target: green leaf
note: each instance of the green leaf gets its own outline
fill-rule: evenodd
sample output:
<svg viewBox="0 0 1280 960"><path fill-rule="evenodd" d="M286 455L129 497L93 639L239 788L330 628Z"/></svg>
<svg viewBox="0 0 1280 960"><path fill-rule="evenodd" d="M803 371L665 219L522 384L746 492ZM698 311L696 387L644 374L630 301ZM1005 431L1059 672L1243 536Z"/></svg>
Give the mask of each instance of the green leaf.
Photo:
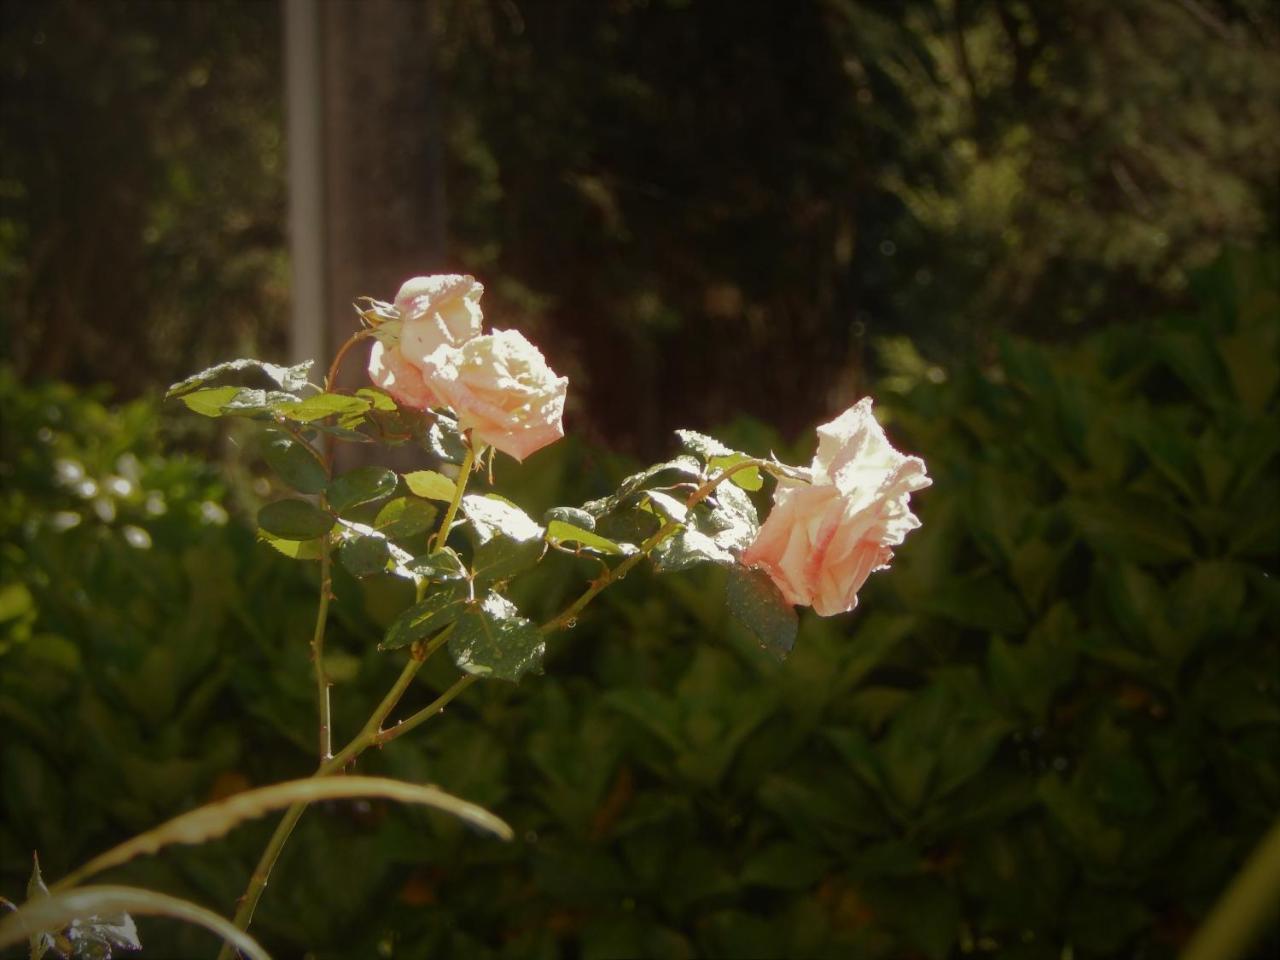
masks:
<svg viewBox="0 0 1280 960"><path fill-rule="evenodd" d="M411 491L417 496L445 502L451 502L456 494L456 485L453 480L436 471L430 470L422 470L404 474L403 479Z"/></svg>
<svg viewBox="0 0 1280 960"><path fill-rule="evenodd" d="M1161 564L1190 559L1194 554L1188 531L1180 516L1152 498L1113 492L1106 500L1072 500L1067 503L1067 511L1084 536L1098 553L1142 564Z"/></svg>
<svg viewBox="0 0 1280 960"><path fill-rule="evenodd" d="M755 539L761 527L755 507L748 495L737 487L722 483L709 502L705 502L710 509L704 516L698 511L699 527L705 532L709 533L714 541L723 548L740 551L746 549Z"/></svg>
<svg viewBox="0 0 1280 960"><path fill-rule="evenodd" d="M465 458L468 449L466 441L454 420L444 416L438 416L428 432L427 441L430 450L443 461L454 464L461 464Z"/></svg>
<svg viewBox="0 0 1280 960"><path fill-rule="evenodd" d="M339 558L344 567L355 577L360 578L371 576L385 572L390 556L387 541L381 537L365 536L357 536L344 542L339 550Z"/></svg>
<svg viewBox="0 0 1280 960"><path fill-rule="evenodd" d="M334 479L328 485L326 496L330 506L334 511L341 513L357 505L382 499L394 492L398 482L395 473L387 469L371 465L358 467Z"/></svg>
<svg viewBox="0 0 1280 960"><path fill-rule="evenodd" d="M707 562L725 565L736 565L737 561L733 554L719 545L710 537L696 530L685 528L666 538L653 549L652 558L659 572L673 572L687 569L697 564Z"/></svg>
<svg viewBox="0 0 1280 960"><path fill-rule="evenodd" d="M393 622L379 646L380 650L398 649L431 635L458 619L465 609L467 593L460 585L437 588L427 597L404 612Z"/></svg>
<svg viewBox="0 0 1280 960"><path fill-rule="evenodd" d="M607 555L629 555L637 551L633 544L622 545L592 532L560 519L553 519L548 522L546 530L546 539L555 544L575 544L586 550ZM594 527L594 518L591 523Z"/></svg>
<svg viewBox="0 0 1280 960"><path fill-rule="evenodd" d="M306 387L313 362L307 361L294 366L284 367L252 359L238 359L215 365L171 386L166 393L166 398L180 397L228 374L253 371L263 374L283 391L296 392Z"/></svg>
<svg viewBox="0 0 1280 960"><path fill-rule="evenodd" d="M544 529L529 517L524 511L506 499L493 495L468 495L463 498L462 509L475 530L479 541L483 543L500 534L520 542L543 538Z"/></svg>
<svg viewBox="0 0 1280 960"><path fill-rule="evenodd" d="M231 386L205 389L181 396L182 401L193 411L206 417L215 418L222 416L225 405L241 392L240 388Z"/></svg>
<svg viewBox="0 0 1280 960"><path fill-rule="evenodd" d="M1020 632L1025 627L1026 615L1019 597L998 578L989 574L974 576L947 578L920 602L925 609L962 625L994 633L1011 634Z"/></svg>
<svg viewBox="0 0 1280 960"><path fill-rule="evenodd" d="M398 408L394 400L384 392L370 388L361 388L355 391L355 395L368 401L374 409L385 412L395 412Z"/></svg>
<svg viewBox="0 0 1280 960"><path fill-rule="evenodd" d="M1248 331L1230 336L1217 338L1216 346L1230 376L1235 393L1247 410L1259 414L1265 413L1269 401L1280 382L1280 361L1276 360L1274 343L1270 349L1262 347L1258 337Z"/></svg>
<svg viewBox="0 0 1280 960"><path fill-rule="evenodd" d="M25 904L17 911L0 920L0 948L11 946L43 931L58 931L88 917L125 915L130 914L168 916L204 927L226 940L250 960L270 960L269 955L255 940L212 911L185 900L138 888L102 885L73 888Z"/></svg>
<svg viewBox="0 0 1280 960"><path fill-rule="evenodd" d="M235 415L254 417L275 413L283 406L297 402L294 394L245 388L240 390L225 404L222 411L223 415Z"/></svg>
<svg viewBox="0 0 1280 960"><path fill-rule="evenodd" d="M434 580L449 581L466 579L468 575L466 567L453 549L447 546L428 555L415 558L408 564L409 570Z"/></svg>
<svg viewBox="0 0 1280 960"><path fill-rule="evenodd" d="M683 502L661 491L649 490L644 492L650 509L667 520L678 523L684 523L688 517L688 509Z"/></svg>
<svg viewBox="0 0 1280 960"><path fill-rule="evenodd" d="M403 496L388 501L380 510L373 522L373 527L388 537L398 540L404 540L419 535L432 527L438 514L436 508L422 500L412 496Z"/></svg>
<svg viewBox="0 0 1280 960"><path fill-rule="evenodd" d="M334 518L310 502L296 499L284 499L267 504L258 512L258 526L268 533L285 540L308 540L326 535L335 523Z"/></svg>
<svg viewBox="0 0 1280 960"><path fill-rule="evenodd" d="M791 842L782 842L773 844L756 853L744 864L740 876L741 881L746 884L782 889L801 890L808 888L822 878L831 865L830 859L823 853L810 847Z"/></svg>
<svg viewBox="0 0 1280 960"><path fill-rule="evenodd" d="M1059 601L1030 633L1021 645L1014 645L997 636L993 638L988 649L987 669L993 685L1008 700L1040 723L1045 720L1056 691L1070 681L1074 674L1076 662L1074 636L1078 628L1070 607Z"/></svg>
<svg viewBox="0 0 1280 960"><path fill-rule="evenodd" d="M264 452L264 458L273 471L289 486L301 493L316 494L323 492L328 482L327 471L313 448L282 433L272 433L267 440Z"/></svg>
<svg viewBox="0 0 1280 960"><path fill-rule="evenodd" d="M289 419L307 423L333 415L352 416L362 414L371 408L371 402L359 397L330 393L321 393L302 400L280 405L275 410Z"/></svg>
<svg viewBox="0 0 1280 960"><path fill-rule="evenodd" d="M458 622L448 641L449 650L457 666L466 673L516 682L527 672L540 670L545 647L542 635L532 622L519 616L515 606L499 594L489 594L477 608L470 609Z"/></svg>
<svg viewBox="0 0 1280 960"><path fill-rule="evenodd" d="M501 534L489 539L477 548L472 565L472 574L477 587L498 581L505 580L537 563L546 548L541 539L518 541Z"/></svg>
<svg viewBox="0 0 1280 960"><path fill-rule="evenodd" d="M542 519L544 523L548 525L554 521L560 521L583 530L591 531L595 529L596 519L592 514L582 509L571 507L553 507L545 512Z"/></svg>
<svg viewBox="0 0 1280 960"><path fill-rule="evenodd" d="M702 479L701 464L694 458L687 456L679 456L673 459L653 465L627 477L621 482L613 499L621 501L643 488L652 480L667 472L694 481Z"/></svg>
<svg viewBox="0 0 1280 960"><path fill-rule="evenodd" d="M730 570L726 590L726 602L731 615L755 635L763 647L780 659L785 657L793 648L798 629L798 618L793 606L788 603L768 575L758 570L750 570L735 564Z"/></svg>
<svg viewBox="0 0 1280 960"><path fill-rule="evenodd" d="M321 557L325 549L325 542L323 538L316 538L305 540L297 540L281 538L260 529L258 533L258 539L270 546L278 552L291 559L306 560L316 560Z"/></svg>
<svg viewBox="0 0 1280 960"><path fill-rule="evenodd" d="M691 430L675 430L683 448L693 453L704 460L709 460L714 457L746 456L730 448L714 438Z"/></svg>
<svg viewBox="0 0 1280 960"><path fill-rule="evenodd" d="M728 482L748 491L757 491L763 488L763 479L758 467L753 466L735 471L728 477ZM712 470L721 471L747 460L751 459L744 454L734 453L729 455L711 457L708 461L708 465Z"/></svg>

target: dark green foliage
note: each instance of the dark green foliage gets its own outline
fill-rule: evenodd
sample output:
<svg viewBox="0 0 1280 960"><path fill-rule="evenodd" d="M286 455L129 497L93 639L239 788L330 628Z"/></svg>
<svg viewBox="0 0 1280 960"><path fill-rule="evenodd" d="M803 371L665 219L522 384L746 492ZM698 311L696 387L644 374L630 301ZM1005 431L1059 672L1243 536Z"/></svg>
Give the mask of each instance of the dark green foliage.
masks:
<svg viewBox="0 0 1280 960"><path fill-rule="evenodd" d="M278 955L432 957L1062 957L1172 957L1280 806L1280 546L1274 510L1280 463L1276 437L1280 284L1273 258L1236 258L1203 279L1198 313L1100 332L1069 348L1008 341L988 365L934 368L902 345L885 345L889 377L877 400L896 445L925 457L936 483L913 501L925 525L902 547L891 571L874 575L849 618L801 617L793 651L781 665L725 605L726 571L714 562L656 579L641 567L587 608L575 629L547 639L546 675L517 685L478 683L428 727L360 760L361 769L437 784L503 815L521 838L506 846L478 838L450 819L383 806L325 805L307 813L264 899L255 931ZM9 647L0 660L0 714L21 735L0 741L4 892L21 890L37 845L49 880L119 838L230 786L300 774L312 764L314 721L306 654L315 570L277 557L237 527L201 525L203 499L219 495L203 467L150 453L148 411L127 407L114 424L92 402L5 386L5 585L20 584L32 602L2 624ZM413 598L411 585L385 574L358 581L336 571L334 618L335 728L352 732L390 681L398 654L373 649ZM222 843L130 864L128 877L229 909L270 825L238 830ZM617 487L602 462L567 443L530 461L514 490L500 461L497 487L539 517L554 500L586 498ZM56 458L76 457L100 484L129 446L143 469L138 498L163 489L170 513L135 517L126 497L108 521L72 487L48 486ZM598 561L554 553L510 586L521 612L535 622L559 610ZM458 645L481 656L498 629L537 645L527 626L466 603L457 580ZM737 447L803 462L813 437L790 452L749 424L730 438ZM401 709L416 710L457 675L441 654ZM147 948L192 956L196 934L143 926ZM485 497L492 543L533 524ZM125 543L121 523L150 531L150 552ZM77 511L80 525L56 534L49 526L62 511ZM73 590L50 588L52 570L69 571ZM515 679L529 663L497 661Z"/></svg>

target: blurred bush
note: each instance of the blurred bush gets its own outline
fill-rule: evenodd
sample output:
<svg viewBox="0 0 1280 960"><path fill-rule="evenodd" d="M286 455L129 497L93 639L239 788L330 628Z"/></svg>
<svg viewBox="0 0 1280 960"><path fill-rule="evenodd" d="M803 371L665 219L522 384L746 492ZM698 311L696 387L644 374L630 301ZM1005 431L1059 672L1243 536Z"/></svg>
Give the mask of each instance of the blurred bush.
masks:
<svg viewBox="0 0 1280 960"><path fill-rule="evenodd" d="M264 899L255 930L280 955L430 957L950 957L1172 957L1280 807L1280 535L1274 492L1279 489L1280 279L1274 254L1230 257L1198 280L1198 312L1101 331L1068 348L1006 340L987 364L934 365L905 342L886 342L880 403L897 443L926 457L936 484L917 499L924 525L846 619L805 618L793 657L778 666L727 618L715 572L659 579L637 573L608 593L551 649L547 675L520 686L479 685L424 731L367 760L369 770L438 783L502 813L521 835L511 846L479 839L447 820L377 804L329 804L307 814ZM306 771L314 732L305 654L312 587L212 507L222 492L208 467L157 454L155 412L141 403L109 415L95 402L60 389L24 390L0 380L5 436L3 623L0 712L11 735L0 744L4 892L20 890L35 845L54 876L114 840L214 794ZM353 730L392 674L372 645L403 598L395 584L337 582L334 701L339 732ZM131 865L120 873L229 910L270 824L254 824L218 844ZM531 508L601 490L614 464L569 443L537 457L504 492ZM554 609L583 572L567 559L519 599L532 612ZM724 437L747 449L807 459L811 439L790 451L763 427L741 423ZM199 934L142 927L161 955L190 956ZM433 661L412 696L424 701L453 671Z"/></svg>

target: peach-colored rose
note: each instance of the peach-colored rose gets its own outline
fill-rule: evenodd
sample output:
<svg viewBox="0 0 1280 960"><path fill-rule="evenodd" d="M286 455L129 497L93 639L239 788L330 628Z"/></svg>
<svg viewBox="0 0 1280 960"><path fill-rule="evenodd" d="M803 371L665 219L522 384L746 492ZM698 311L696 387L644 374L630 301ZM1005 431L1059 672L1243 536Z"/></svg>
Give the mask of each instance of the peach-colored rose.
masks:
<svg viewBox="0 0 1280 960"><path fill-rule="evenodd" d="M402 284L393 304L400 317L395 333L380 338L371 349L369 371L372 381L405 405L422 408L438 404L439 400L425 379L423 369L427 357L441 346L457 347L481 333L482 313L478 303L484 288L470 276L440 275L413 278Z"/></svg>
<svg viewBox="0 0 1280 960"><path fill-rule="evenodd" d="M430 354L443 345L457 347L481 333L483 315L479 303L484 288L470 276L454 275L439 275L411 278L402 285L393 303L401 319L400 352L411 362L420 366Z"/></svg>
<svg viewBox="0 0 1280 960"><path fill-rule="evenodd" d="M494 331L491 335L474 337L458 348L440 347L424 363L425 378L440 399L458 414L460 428L471 430L476 438L519 460L563 436L562 418L568 378L555 376L538 349L517 331Z"/></svg>
<svg viewBox="0 0 1280 960"><path fill-rule="evenodd" d="M375 341L370 352L369 371L371 380L400 403L410 407L423 409L440 403L425 380L421 369L410 362L394 347L388 347L381 341Z"/></svg>
<svg viewBox="0 0 1280 960"><path fill-rule="evenodd" d="M923 460L894 451L872 411L871 399L865 398L836 419L818 428L819 446L811 467L812 483L780 478L774 497L774 507L753 543L742 553L742 563L765 570L790 604L811 605L818 614L826 617L854 609L858 592L871 572L888 566L893 550L920 521L909 510L909 494L930 485Z"/></svg>

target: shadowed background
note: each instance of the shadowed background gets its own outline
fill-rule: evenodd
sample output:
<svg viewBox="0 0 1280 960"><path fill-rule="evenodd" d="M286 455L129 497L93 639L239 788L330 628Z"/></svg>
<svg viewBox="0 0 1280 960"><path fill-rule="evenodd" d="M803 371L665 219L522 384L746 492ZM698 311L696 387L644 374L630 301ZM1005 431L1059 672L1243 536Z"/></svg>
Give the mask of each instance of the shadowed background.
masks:
<svg viewBox="0 0 1280 960"><path fill-rule="evenodd" d="M354 327L354 297L390 298L407 275L456 270L482 279L489 322L523 329L571 383L566 441L495 473L499 489L533 513L604 494L634 462L672 454L671 429L691 426L753 453L807 462L815 423L871 393L896 445L926 458L936 484L916 498L923 523L848 618L804 617L794 655L780 666L725 616L719 572L629 576L549 648L546 677L475 686L428 729L360 762L363 771L437 782L516 825L516 844L482 841L450 821L377 803L321 805L307 814L264 899L254 932L281 957L1016 957L1175 957L1280 808L1280 410L1280 26L1268 4L1243 0L799 2L434 0L256 3L2 2L0 18L0 894L19 900L36 849L51 880L114 842L207 800L312 770L315 719L308 649L316 574L254 541L253 512L272 495L256 433L158 403L164 386L228 356L293 359L305 343L324 355ZM357 581L339 568L328 657L338 735L356 730L397 669L376 642L411 597L391 576ZM200 849L174 848L110 875L230 912L272 824L264 821ZM558 611L592 571L556 556L516 583L511 596L535 619ZM146 956L211 956L206 934L143 920ZM405 708L423 705L457 674L442 655L421 672Z"/></svg>

